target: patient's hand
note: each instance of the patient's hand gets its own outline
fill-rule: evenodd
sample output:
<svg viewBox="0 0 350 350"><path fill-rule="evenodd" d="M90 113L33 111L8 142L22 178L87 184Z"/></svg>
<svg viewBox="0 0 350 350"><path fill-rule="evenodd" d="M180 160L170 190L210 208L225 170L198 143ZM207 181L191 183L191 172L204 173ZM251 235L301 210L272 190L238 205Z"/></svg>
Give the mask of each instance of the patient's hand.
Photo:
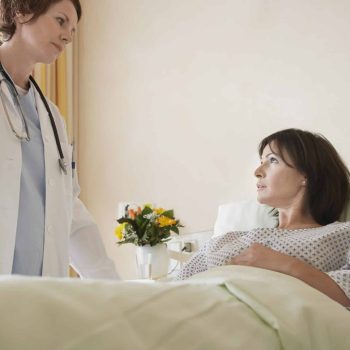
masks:
<svg viewBox="0 0 350 350"><path fill-rule="evenodd" d="M290 274L290 270L292 265L296 258L290 256L276 251L261 244L257 243L253 243L250 247L245 250L238 255L231 259L228 264L239 265L243 265L257 267L271 270L284 273L286 274Z"/></svg>
<svg viewBox="0 0 350 350"><path fill-rule="evenodd" d="M330 297L345 307L350 307L350 300L345 293L340 287L329 275L298 259L266 247L261 244L255 243L240 254L232 259L228 264L239 265L243 265L257 267L272 270L296 277Z"/></svg>

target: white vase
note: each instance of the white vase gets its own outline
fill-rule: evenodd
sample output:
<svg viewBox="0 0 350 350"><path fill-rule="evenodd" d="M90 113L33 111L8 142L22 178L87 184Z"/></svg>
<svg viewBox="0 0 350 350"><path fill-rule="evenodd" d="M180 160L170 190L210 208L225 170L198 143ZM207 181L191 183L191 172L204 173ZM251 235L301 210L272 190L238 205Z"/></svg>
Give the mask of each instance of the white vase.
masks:
<svg viewBox="0 0 350 350"><path fill-rule="evenodd" d="M168 250L166 244L161 243L154 246L147 245L143 246L138 246L136 250L136 259L138 274L138 278L145 279L143 278L156 279L167 276L169 264L169 259Z"/></svg>

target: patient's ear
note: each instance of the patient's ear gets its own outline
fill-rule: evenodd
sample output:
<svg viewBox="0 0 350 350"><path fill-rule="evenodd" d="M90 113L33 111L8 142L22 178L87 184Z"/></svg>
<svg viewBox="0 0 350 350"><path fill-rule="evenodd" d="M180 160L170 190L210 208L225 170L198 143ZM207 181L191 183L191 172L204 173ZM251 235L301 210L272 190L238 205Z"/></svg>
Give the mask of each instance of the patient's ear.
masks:
<svg viewBox="0 0 350 350"><path fill-rule="evenodd" d="M302 179L302 184L301 182L302 186L306 186L307 184L307 180L305 177L303 181Z"/></svg>

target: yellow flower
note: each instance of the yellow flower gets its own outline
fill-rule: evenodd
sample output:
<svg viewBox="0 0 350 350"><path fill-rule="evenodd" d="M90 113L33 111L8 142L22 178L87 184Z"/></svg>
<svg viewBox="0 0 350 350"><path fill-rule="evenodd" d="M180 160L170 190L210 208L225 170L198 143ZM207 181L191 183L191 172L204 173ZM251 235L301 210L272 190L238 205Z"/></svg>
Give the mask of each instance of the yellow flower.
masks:
<svg viewBox="0 0 350 350"><path fill-rule="evenodd" d="M160 208L156 208L155 207L154 212L158 215L162 214L165 210L166 209Z"/></svg>
<svg viewBox="0 0 350 350"><path fill-rule="evenodd" d="M125 228L126 224L127 223L124 223L120 224L120 225L116 227L115 232L116 237L120 240L124 239L123 238L123 232Z"/></svg>
<svg viewBox="0 0 350 350"><path fill-rule="evenodd" d="M171 226L176 224L176 220L174 219L169 218L164 216L160 216L157 220L158 223L160 227Z"/></svg>
<svg viewBox="0 0 350 350"><path fill-rule="evenodd" d="M147 208L153 209L153 205L150 203L146 203L145 205L144 203L144 207L149 207Z"/></svg>

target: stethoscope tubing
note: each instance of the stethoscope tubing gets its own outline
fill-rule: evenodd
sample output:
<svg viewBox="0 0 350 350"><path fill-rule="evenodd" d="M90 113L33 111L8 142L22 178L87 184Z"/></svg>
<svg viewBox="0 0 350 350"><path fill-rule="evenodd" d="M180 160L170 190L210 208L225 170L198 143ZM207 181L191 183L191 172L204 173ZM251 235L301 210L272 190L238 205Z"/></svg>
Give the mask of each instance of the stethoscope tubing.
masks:
<svg viewBox="0 0 350 350"><path fill-rule="evenodd" d="M13 133L16 137L22 141L23 140L30 141L30 135L29 131L28 126L24 118L24 115L23 110L20 104L17 99L13 99L13 101L17 106L17 107L20 111L20 117L25 130L25 136L21 135L19 135L14 126L9 116L9 112L5 102L3 90L0 87L0 95L3 106L8 123ZM1 85L4 81L11 95L16 94L17 94L17 91L11 91L9 90L13 90L13 86L9 84L7 79L6 78L2 78L1 80L0 78L0 83Z"/></svg>
<svg viewBox="0 0 350 350"><path fill-rule="evenodd" d="M38 84L32 76L28 77L32 83L39 94L42 101L49 116L50 121L54 135L57 148L59 155L59 164L63 172L67 175L67 166L64 159L64 156L61 145L57 129L52 112L46 99ZM0 62L0 72L12 87L16 96L16 101L18 98L18 93L16 88L13 82L7 73ZM24 118L23 111L19 103L19 108L22 114L20 118ZM28 136L29 132L27 127L27 123L23 120L26 130ZM8 120L12 131L14 131L13 126L10 120ZM5 109L6 107L2 98L2 100ZM2 90L1 93L2 95Z"/></svg>

